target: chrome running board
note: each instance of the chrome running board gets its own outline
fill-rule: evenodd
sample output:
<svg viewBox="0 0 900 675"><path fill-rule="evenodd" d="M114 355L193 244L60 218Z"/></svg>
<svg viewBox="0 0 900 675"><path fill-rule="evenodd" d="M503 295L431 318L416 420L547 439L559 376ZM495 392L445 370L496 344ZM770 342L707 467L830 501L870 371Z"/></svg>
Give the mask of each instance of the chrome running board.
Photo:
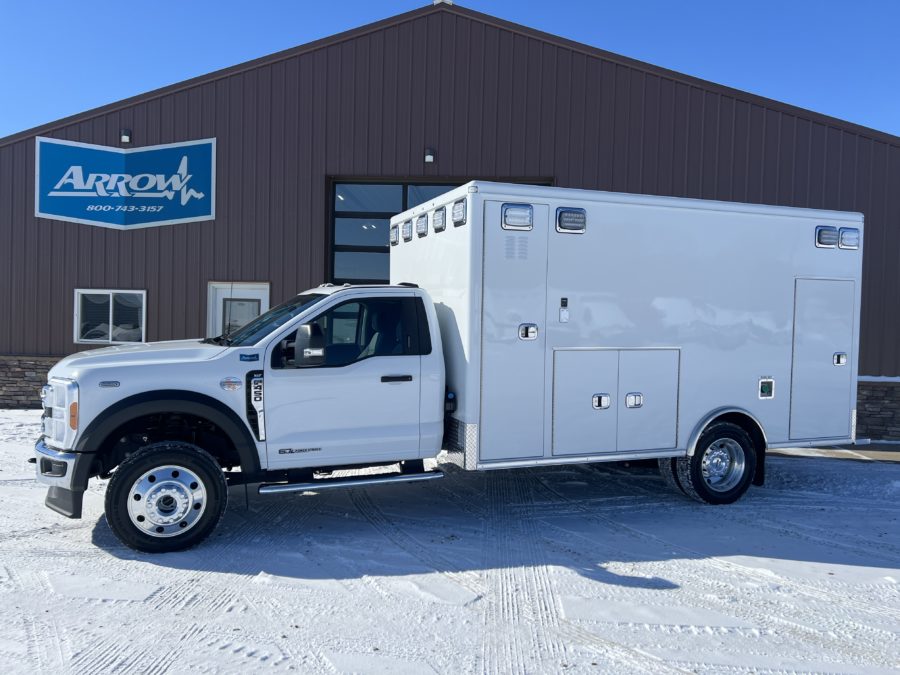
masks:
<svg viewBox="0 0 900 675"><path fill-rule="evenodd" d="M421 473L379 475L317 480L298 483L265 483L260 485L258 490L259 494L272 494L294 492L317 492L325 489L358 487L393 483L416 482L444 478L443 472L437 471Z"/></svg>

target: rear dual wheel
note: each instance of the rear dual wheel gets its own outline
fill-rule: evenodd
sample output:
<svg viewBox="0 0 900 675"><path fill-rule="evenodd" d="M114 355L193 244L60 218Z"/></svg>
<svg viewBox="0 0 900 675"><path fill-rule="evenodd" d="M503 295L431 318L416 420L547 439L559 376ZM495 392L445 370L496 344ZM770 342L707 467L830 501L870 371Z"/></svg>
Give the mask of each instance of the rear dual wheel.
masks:
<svg viewBox="0 0 900 675"><path fill-rule="evenodd" d="M227 500L227 487L223 473L215 459L199 447L183 442L162 442L142 448L122 462L113 474L106 491L105 512L109 526L120 541L133 549L151 553L184 550L204 540L217 525L224 511Z"/></svg>
<svg viewBox="0 0 900 675"><path fill-rule="evenodd" d="M695 500L711 504L729 504L737 500L748 490L756 470L757 456L755 446L746 431L737 425L726 422L718 422L709 426L700 437L693 455L688 457L659 459L660 473L667 483Z"/></svg>

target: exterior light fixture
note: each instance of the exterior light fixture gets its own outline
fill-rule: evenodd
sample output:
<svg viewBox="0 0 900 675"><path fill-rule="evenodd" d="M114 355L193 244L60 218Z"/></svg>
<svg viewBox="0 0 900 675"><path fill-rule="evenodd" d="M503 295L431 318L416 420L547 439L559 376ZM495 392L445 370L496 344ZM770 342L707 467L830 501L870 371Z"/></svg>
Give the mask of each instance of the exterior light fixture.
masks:
<svg viewBox="0 0 900 675"><path fill-rule="evenodd" d="M434 163L435 159L435 151L431 148L425 148L424 163Z"/></svg>
<svg viewBox="0 0 900 675"><path fill-rule="evenodd" d="M127 144L131 143L132 139L132 133L130 129L120 129L120 142L123 144Z"/></svg>

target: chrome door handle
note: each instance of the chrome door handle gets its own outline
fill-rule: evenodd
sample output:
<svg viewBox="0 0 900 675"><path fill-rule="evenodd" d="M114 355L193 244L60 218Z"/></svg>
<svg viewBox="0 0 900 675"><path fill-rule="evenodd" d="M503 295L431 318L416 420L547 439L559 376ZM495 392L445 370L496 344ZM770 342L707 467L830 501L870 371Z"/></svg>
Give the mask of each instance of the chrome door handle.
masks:
<svg viewBox="0 0 900 675"><path fill-rule="evenodd" d="M530 341L537 339L538 333L538 328L537 324L529 323L522 323L518 329L518 335L520 340Z"/></svg>
<svg viewBox="0 0 900 675"><path fill-rule="evenodd" d="M593 395L592 400L592 405L595 410L604 410L609 408L611 404L611 396L607 393L601 393Z"/></svg>
<svg viewBox="0 0 900 675"><path fill-rule="evenodd" d="M838 366L842 366L847 364L847 353L838 352L833 355L833 365Z"/></svg>
<svg viewBox="0 0 900 675"><path fill-rule="evenodd" d="M643 395L637 392L633 392L627 394L625 398L625 403L627 408L641 408L643 405Z"/></svg>

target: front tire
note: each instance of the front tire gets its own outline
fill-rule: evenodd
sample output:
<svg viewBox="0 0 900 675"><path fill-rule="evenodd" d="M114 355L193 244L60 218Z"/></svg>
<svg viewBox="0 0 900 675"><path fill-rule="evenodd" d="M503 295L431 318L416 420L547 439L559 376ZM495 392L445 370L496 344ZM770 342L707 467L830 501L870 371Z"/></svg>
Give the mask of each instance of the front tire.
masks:
<svg viewBox="0 0 900 675"><path fill-rule="evenodd" d="M732 423L718 422L709 426L700 437L693 456L678 458L676 464L678 483L686 495L698 501L713 504L727 504L735 502L747 491L753 479L757 462L757 453L751 438L744 429Z"/></svg>
<svg viewBox="0 0 900 675"><path fill-rule="evenodd" d="M122 543L138 551L156 553L184 550L197 544L209 536L223 515L227 500L227 485L221 468L211 455L197 446L182 442L162 442L143 447L123 461L113 474L108 485L105 498L105 515L110 528Z"/></svg>

